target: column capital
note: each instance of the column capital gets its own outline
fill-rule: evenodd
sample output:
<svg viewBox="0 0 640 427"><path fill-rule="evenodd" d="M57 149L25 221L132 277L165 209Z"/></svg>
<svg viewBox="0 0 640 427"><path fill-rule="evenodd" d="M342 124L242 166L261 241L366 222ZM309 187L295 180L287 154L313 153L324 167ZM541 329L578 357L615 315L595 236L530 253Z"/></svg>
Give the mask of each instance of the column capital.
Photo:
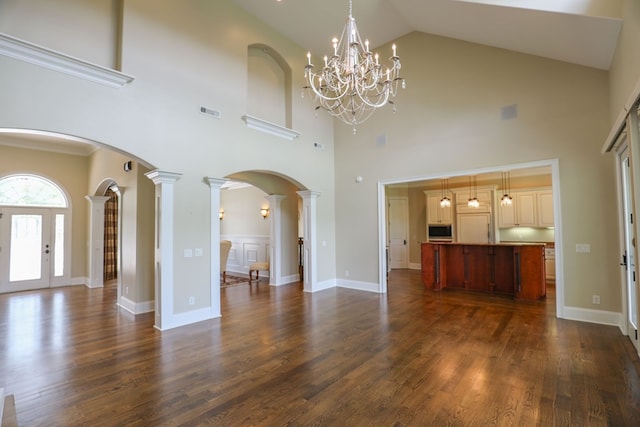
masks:
<svg viewBox="0 0 640 427"><path fill-rule="evenodd" d="M310 199L308 198L314 199L319 197L321 193L316 191L308 190L304 190L296 192L298 195L303 198Z"/></svg>
<svg viewBox="0 0 640 427"><path fill-rule="evenodd" d="M85 196L86 201L87 200L92 204L100 203L104 204L106 201L110 199L110 197L104 196L92 196L89 195Z"/></svg>
<svg viewBox="0 0 640 427"><path fill-rule="evenodd" d="M225 178L206 177L205 176L204 181L213 189L219 189L229 180Z"/></svg>
<svg viewBox="0 0 640 427"><path fill-rule="evenodd" d="M154 184L168 183L172 183L178 180L183 174L164 171L158 170L154 170L146 173L145 174L148 178L153 181Z"/></svg>

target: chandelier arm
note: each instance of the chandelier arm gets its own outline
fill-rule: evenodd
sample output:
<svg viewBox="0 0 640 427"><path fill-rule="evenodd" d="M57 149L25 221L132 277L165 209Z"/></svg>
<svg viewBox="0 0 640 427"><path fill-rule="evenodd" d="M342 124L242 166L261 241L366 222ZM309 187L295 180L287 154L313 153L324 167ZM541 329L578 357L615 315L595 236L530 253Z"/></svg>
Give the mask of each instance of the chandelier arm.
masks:
<svg viewBox="0 0 640 427"><path fill-rule="evenodd" d="M314 91L315 95L323 99L332 100L337 100L345 96L348 90L348 86L345 86L344 91L337 93L335 97L324 94L317 88L316 83L316 77L317 75L313 73L308 79L309 86Z"/></svg>

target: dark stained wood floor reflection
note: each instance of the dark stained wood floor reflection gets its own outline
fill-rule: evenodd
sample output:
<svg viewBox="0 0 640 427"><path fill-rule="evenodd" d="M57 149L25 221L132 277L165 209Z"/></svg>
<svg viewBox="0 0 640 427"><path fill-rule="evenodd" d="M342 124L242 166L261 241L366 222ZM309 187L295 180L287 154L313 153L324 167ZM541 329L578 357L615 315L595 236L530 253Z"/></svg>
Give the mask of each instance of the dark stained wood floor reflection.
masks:
<svg viewBox="0 0 640 427"><path fill-rule="evenodd" d="M136 425L308 426L313 425L364 426L469 426L490 425L513 426L640 426L640 365L633 347L617 328L556 319L553 296L542 302L524 303L482 295L424 291L419 282L419 271L392 271L389 294L381 295L344 289L333 289L305 295L297 284L274 288L263 285L229 287L222 291L223 317L161 333L153 329L153 314L132 316L114 306L116 290L72 287L0 296L0 385L15 396L18 419L21 426Z"/></svg>

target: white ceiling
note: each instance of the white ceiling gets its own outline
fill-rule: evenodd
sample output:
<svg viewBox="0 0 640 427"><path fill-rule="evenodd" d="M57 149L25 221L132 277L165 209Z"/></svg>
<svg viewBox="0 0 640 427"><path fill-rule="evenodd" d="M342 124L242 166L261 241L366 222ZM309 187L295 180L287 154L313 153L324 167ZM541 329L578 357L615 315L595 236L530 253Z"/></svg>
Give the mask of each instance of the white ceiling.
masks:
<svg viewBox="0 0 640 427"><path fill-rule="evenodd" d="M511 50L606 70L610 67L621 26L622 0L353 0L353 14L361 36L370 40L371 46L380 46L413 31L419 31ZM232 0L244 9L297 43L317 57L330 53L332 37L339 37L348 14L348 0ZM402 58L402 47L400 43L397 54Z"/></svg>

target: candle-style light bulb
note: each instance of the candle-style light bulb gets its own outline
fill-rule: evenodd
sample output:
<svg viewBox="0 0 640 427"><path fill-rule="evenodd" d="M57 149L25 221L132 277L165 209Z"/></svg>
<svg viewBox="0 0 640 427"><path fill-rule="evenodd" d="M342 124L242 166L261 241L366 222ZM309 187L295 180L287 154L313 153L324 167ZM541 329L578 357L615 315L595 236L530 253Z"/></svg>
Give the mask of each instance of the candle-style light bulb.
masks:
<svg viewBox="0 0 640 427"><path fill-rule="evenodd" d="M365 44L366 52L369 52L369 42L367 38L365 41Z"/></svg>
<svg viewBox="0 0 640 427"><path fill-rule="evenodd" d="M337 55L338 38L337 40L337 38L333 38L332 42L333 42L334 51L334 55L338 56Z"/></svg>
<svg viewBox="0 0 640 427"><path fill-rule="evenodd" d="M375 55L376 66L377 65L379 65L379 56L377 52Z"/></svg>
<svg viewBox="0 0 640 427"><path fill-rule="evenodd" d="M307 53L308 65L311 65L311 56L310 52Z"/></svg>
<svg viewBox="0 0 640 427"><path fill-rule="evenodd" d="M328 59L326 55L324 57L325 68L326 67L328 66L328 61L327 63Z"/></svg>
<svg viewBox="0 0 640 427"><path fill-rule="evenodd" d="M396 45L394 44L392 45L393 55L394 57L397 56L396 47Z"/></svg>

